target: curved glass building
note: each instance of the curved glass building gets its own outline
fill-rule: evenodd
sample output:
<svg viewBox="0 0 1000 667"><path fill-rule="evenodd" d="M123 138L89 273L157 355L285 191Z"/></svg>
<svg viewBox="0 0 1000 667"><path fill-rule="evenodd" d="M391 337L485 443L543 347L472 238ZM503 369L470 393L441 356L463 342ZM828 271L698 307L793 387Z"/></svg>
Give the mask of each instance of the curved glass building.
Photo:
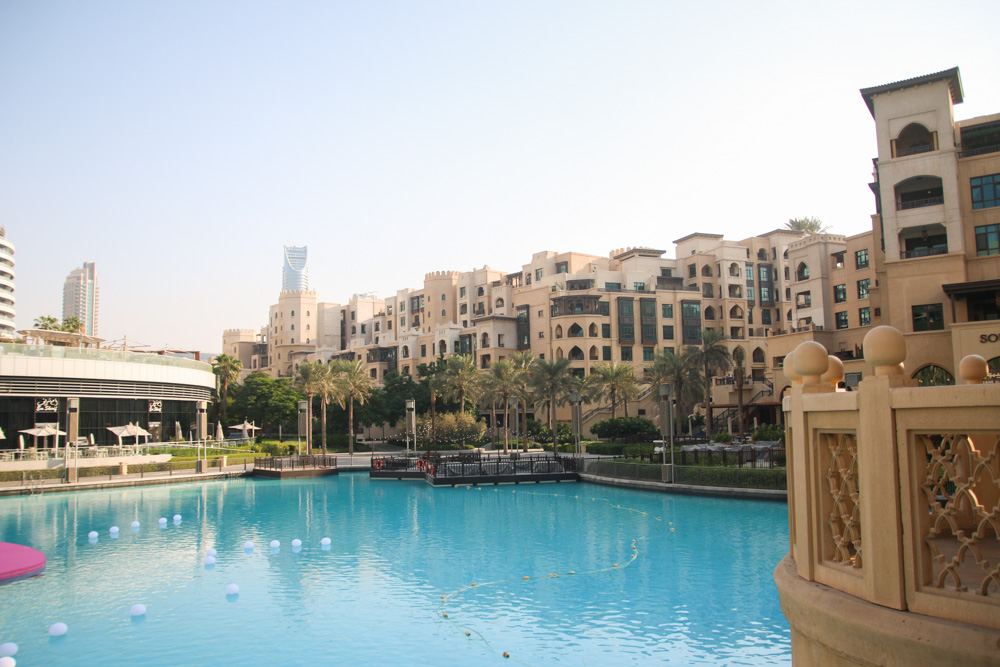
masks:
<svg viewBox="0 0 1000 667"><path fill-rule="evenodd" d="M283 246L284 258L282 276L282 291L295 290L308 290L307 247Z"/></svg>
<svg viewBox="0 0 1000 667"><path fill-rule="evenodd" d="M5 238L5 229L0 226L0 338L15 338L15 331L14 318L16 313L14 307L15 303L14 290L14 256L15 246Z"/></svg>

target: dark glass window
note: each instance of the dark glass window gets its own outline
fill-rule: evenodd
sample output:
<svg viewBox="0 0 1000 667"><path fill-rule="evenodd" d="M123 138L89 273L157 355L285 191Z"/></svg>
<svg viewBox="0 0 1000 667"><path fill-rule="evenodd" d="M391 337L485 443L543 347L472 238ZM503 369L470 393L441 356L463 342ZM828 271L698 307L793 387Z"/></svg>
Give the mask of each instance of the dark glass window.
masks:
<svg viewBox="0 0 1000 667"><path fill-rule="evenodd" d="M913 330L917 331L944 330L943 304L938 303L912 306Z"/></svg>
<svg viewBox="0 0 1000 667"><path fill-rule="evenodd" d="M613 282L605 282L605 289L611 291L621 290L621 283Z"/></svg>
<svg viewBox="0 0 1000 667"><path fill-rule="evenodd" d="M663 340L673 340L674 336L674 327L669 325L664 325L662 328Z"/></svg>
<svg viewBox="0 0 1000 667"><path fill-rule="evenodd" d="M975 228L976 238L976 248L978 256L984 256L1000 254L1000 224L980 226Z"/></svg>
<svg viewBox="0 0 1000 667"><path fill-rule="evenodd" d="M607 323L601 325L602 329L601 328L603 338L611 338L611 325Z"/></svg>
<svg viewBox="0 0 1000 667"><path fill-rule="evenodd" d="M673 318L673 304L661 304L661 314L663 318Z"/></svg>
<svg viewBox="0 0 1000 667"><path fill-rule="evenodd" d="M834 286L834 303L842 303L847 300L846 291L846 284L842 284Z"/></svg>
<svg viewBox="0 0 1000 667"><path fill-rule="evenodd" d="M633 361L632 350L632 346L622 346L621 349L621 361Z"/></svg>
<svg viewBox="0 0 1000 667"><path fill-rule="evenodd" d="M556 274L568 273L568 262L557 262L556 265Z"/></svg>
<svg viewBox="0 0 1000 667"><path fill-rule="evenodd" d="M603 346L602 348L603 356L602 354L603 361L612 361L612 351L610 346Z"/></svg>
<svg viewBox="0 0 1000 667"><path fill-rule="evenodd" d="M701 313L700 304L694 303L684 303L682 306L682 318L689 319L700 319Z"/></svg>
<svg viewBox="0 0 1000 667"><path fill-rule="evenodd" d="M871 324L871 311L869 307L859 308L859 326L867 326Z"/></svg>
<svg viewBox="0 0 1000 667"><path fill-rule="evenodd" d="M605 316L609 316L609 302L605 301L598 301L598 308L599 314Z"/></svg>
<svg viewBox="0 0 1000 667"><path fill-rule="evenodd" d="M653 361L654 356L655 352L655 347L643 347L643 362L649 362Z"/></svg>
<svg viewBox="0 0 1000 667"><path fill-rule="evenodd" d="M761 309L761 324L768 325L772 324L771 317L771 313L770 309Z"/></svg>
<svg viewBox="0 0 1000 667"><path fill-rule="evenodd" d="M972 198L973 210L999 206L1000 204L1000 174L994 174L971 179Z"/></svg>
<svg viewBox="0 0 1000 667"><path fill-rule="evenodd" d="M845 311L835 312L835 323L836 329L844 329L848 328L848 313Z"/></svg>
<svg viewBox="0 0 1000 667"><path fill-rule="evenodd" d="M869 257L867 248L862 250L856 251L855 255L856 269L862 269L869 268Z"/></svg>
<svg viewBox="0 0 1000 667"><path fill-rule="evenodd" d="M867 278L862 280L857 281L857 289L858 299L865 299L869 298L870 280L871 279Z"/></svg>

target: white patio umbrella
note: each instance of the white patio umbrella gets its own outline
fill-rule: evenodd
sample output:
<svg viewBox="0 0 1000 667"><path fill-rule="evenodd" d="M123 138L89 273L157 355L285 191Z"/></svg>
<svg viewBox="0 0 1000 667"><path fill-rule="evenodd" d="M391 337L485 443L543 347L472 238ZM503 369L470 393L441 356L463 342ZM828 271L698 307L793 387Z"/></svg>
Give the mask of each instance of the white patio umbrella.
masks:
<svg viewBox="0 0 1000 667"><path fill-rule="evenodd" d="M177 440L183 440L183 434L180 422L175 420L175 431L176 435L175 436Z"/></svg>
<svg viewBox="0 0 1000 667"><path fill-rule="evenodd" d="M38 437L55 437L55 450L58 451L58 436L62 435L66 435L66 433L51 425L46 424L45 426L28 429L23 429L19 432L33 436L35 443ZM21 448L23 449L23 439Z"/></svg>
<svg viewBox="0 0 1000 667"><path fill-rule="evenodd" d="M252 435L252 431L261 430L261 427L256 427L254 423L250 423L245 420L242 424L229 427L232 430L238 430L242 432L242 436L244 440L249 439Z"/></svg>
<svg viewBox="0 0 1000 667"><path fill-rule="evenodd" d="M4 433L2 428L0 428L0 439L6 439L6 437Z"/></svg>
<svg viewBox="0 0 1000 667"><path fill-rule="evenodd" d="M221 441L225 439L223 428L221 421L217 423L216 436L216 440Z"/></svg>
<svg viewBox="0 0 1000 667"><path fill-rule="evenodd" d="M138 445L140 436L145 436L148 444L148 439L151 434L141 427L136 424L129 423L124 426L112 427L107 427L107 430L112 431L118 439L119 448L122 444L122 437L136 437L135 443Z"/></svg>

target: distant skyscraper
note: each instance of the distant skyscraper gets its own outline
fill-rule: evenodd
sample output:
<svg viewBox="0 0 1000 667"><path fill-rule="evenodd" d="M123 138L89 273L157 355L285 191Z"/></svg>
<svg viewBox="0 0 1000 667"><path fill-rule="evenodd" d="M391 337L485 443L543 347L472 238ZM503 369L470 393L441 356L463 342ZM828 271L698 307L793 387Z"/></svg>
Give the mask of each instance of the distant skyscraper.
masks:
<svg viewBox="0 0 1000 667"><path fill-rule="evenodd" d="M300 247L284 246L284 259L282 277L282 291L293 290L308 290L307 246Z"/></svg>
<svg viewBox="0 0 1000 667"><path fill-rule="evenodd" d="M15 338L15 328L14 319L15 315L14 278L14 245L5 238L5 229L0 226L0 338Z"/></svg>
<svg viewBox="0 0 1000 667"><path fill-rule="evenodd" d="M68 276L64 284L63 307L63 320L73 317L78 318L83 327L83 333L93 336L97 336L98 330L99 291L97 284L96 264L92 262L85 262L82 268L74 269Z"/></svg>

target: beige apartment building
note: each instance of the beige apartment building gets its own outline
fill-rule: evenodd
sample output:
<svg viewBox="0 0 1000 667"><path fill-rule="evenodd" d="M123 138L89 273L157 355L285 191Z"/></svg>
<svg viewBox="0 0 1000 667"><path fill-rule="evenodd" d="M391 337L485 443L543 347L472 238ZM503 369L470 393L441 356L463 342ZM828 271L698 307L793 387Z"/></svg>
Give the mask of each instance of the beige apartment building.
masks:
<svg viewBox="0 0 1000 667"><path fill-rule="evenodd" d="M870 327L889 323L904 332L908 347L908 375L927 379L929 368L937 381L955 377L959 359L972 352L990 359L992 374L1000 370L1000 114L956 122L952 112L963 96L958 68L860 91L875 121L877 150L871 187L876 199L871 231L849 237L828 233L809 235L783 228L739 241L700 231L675 240L673 258L665 250L645 247L615 249L605 257L572 252L537 251L516 273L484 268L466 272L436 271L425 274L422 286L398 290L394 296L354 295L345 306L320 302L314 291L283 291L263 330L228 330L224 336L225 351L238 350L245 368L288 378L304 359L364 358L373 379L380 381L391 371L415 376L418 365L457 353L473 355L480 369L523 349L542 359L568 358L575 374L586 376L597 362L630 362L638 376L659 348L674 351L699 343L701 328L723 329L731 353L739 347L745 352L747 380L743 395L751 418L769 422L779 419L780 398L789 384L782 371L783 357L804 340L818 340L844 362L848 387L872 371L862 359L861 340ZM717 377L712 399L723 413L738 401L731 377ZM656 393L648 389L628 412L655 416ZM608 409L590 409L585 425L607 416ZM568 420L568 407L556 416Z"/></svg>

